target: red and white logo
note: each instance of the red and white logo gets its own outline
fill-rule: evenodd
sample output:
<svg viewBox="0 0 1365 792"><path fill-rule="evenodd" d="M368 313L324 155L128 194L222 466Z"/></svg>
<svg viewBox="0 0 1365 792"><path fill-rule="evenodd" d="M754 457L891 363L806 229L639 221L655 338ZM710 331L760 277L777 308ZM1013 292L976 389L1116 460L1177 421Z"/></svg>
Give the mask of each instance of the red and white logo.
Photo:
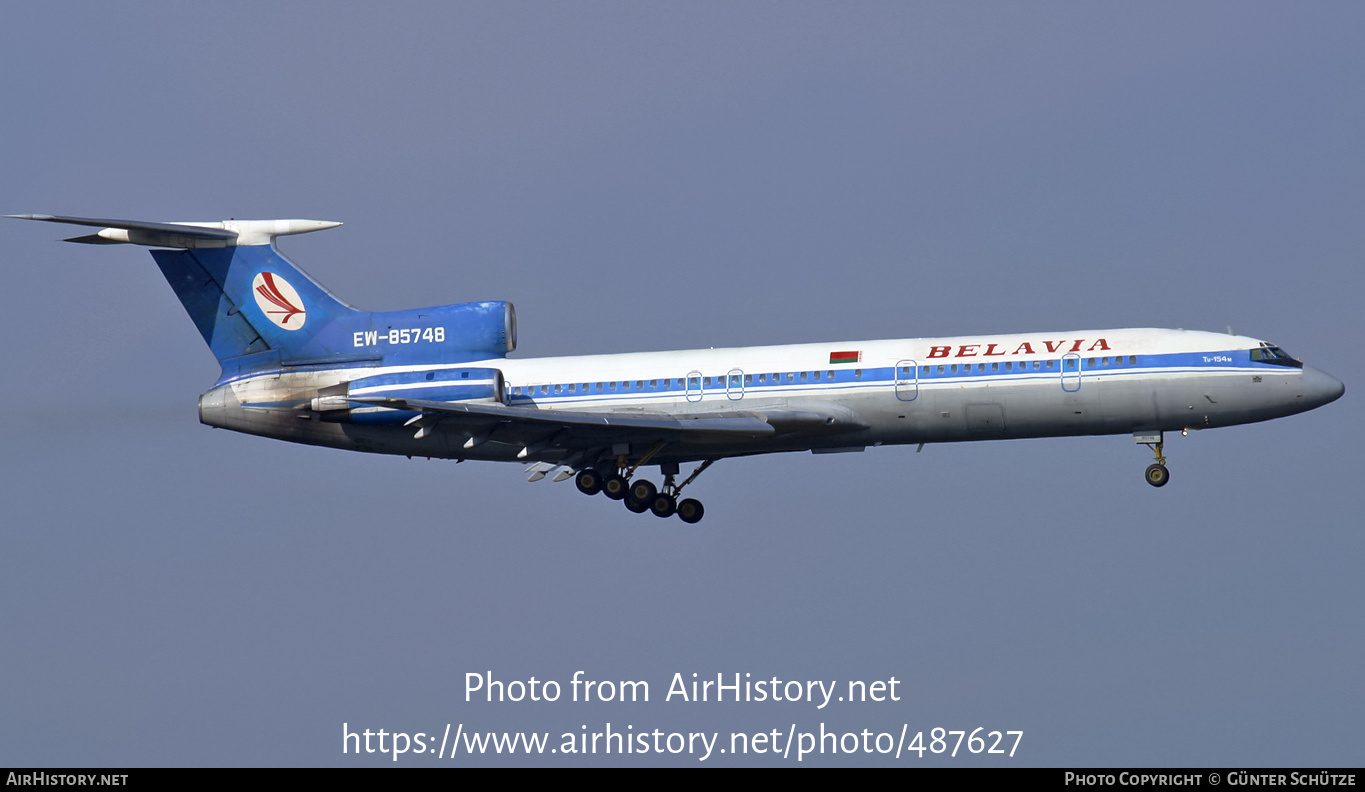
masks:
<svg viewBox="0 0 1365 792"><path fill-rule="evenodd" d="M302 300L297 292L284 278L269 272L261 272L254 278L252 286L256 302L261 311L276 325L286 330L298 330L304 326L306 319L306 311Z"/></svg>

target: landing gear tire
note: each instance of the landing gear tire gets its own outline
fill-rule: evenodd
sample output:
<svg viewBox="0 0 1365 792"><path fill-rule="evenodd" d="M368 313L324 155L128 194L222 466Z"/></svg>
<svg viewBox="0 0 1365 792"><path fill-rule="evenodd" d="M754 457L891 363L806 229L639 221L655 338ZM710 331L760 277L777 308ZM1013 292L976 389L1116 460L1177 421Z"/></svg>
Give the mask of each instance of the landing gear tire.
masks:
<svg viewBox="0 0 1365 792"><path fill-rule="evenodd" d="M629 497L625 499L625 505L628 510L634 513L642 513L650 509L650 502L640 501L630 497Z"/></svg>
<svg viewBox="0 0 1365 792"><path fill-rule="evenodd" d="M1170 475L1168 470L1163 464L1155 463L1146 468L1145 477L1147 483L1154 487L1162 487L1169 481Z"/></svg>
<svg viewBox="0 0 1365 792"><path fill-rule="evenodd" d="M676 513L683 522L690 524L698 523L704 515L704 509L701 503L694 499L688 498L678 503Z"/></svg>
<svg viewBox="0 0 1365 792"><path fill-rule="evenodd" d="M629 492L629 497L646 504L650 504L655 498L658 493L655 485L651 482L647 480L642 479L634 482L630 485Z"/></svg>
<svg viewBox="0 0 1365 792"><path fill-rule="evenodd" d="M670 495L666 494L659 494L650 503L650 511L656 516L663 518L669 517L676 513L678 509L676 499Z"/></svg>
<svg viewBox="0 0 1365 792"><path fill-rule="evenodd" d="M578 473L575 478L575 483L579 491L587 495L594 495L601 491L603 487L603 476L594 468L586 468Z"/></svg>
<svg viewBox="0 0 1365 792"><path fill-rule="evenodd" d="M629 483L624 477L617 474L612 474L603 478L601 486L601 491L609 498L615 500L624 500L627 496L629 492Z"/></svg>

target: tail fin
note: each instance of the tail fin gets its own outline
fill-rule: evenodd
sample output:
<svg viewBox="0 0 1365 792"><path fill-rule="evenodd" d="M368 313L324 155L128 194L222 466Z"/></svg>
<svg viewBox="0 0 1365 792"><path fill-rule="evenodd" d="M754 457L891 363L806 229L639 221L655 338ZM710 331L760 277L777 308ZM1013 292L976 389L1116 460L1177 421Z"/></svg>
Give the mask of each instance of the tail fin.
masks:
<svg viewBox="0 0 1365 792"><path fill-rule="evenodd" d="M152 250L152 256L215 356L227 369L228 361L269 351L276 352L274 366L283 361L332 358L352 351L349 327L364 314L343 303L269 245L208 249Z"/></svg>
<svg viewBox="0 0 1365 792"><path fill-rule="evenodd" d="M197 223L157 223L43 215L18 215L9 217L97 227L98 233L65 240L85 244L136 244L162 248L151 252L161 271L221 365L224 380L290 367L378 363L393 365L432 365L458 363L502 357L516 347L515 310L507 302L476 302L380 313L360 311L345 304L274 249L274 237L333 228L341 223L309 220L228 221Z"/></svg>
<svg viewBox="0 0 1365 792"><path fill-rule="evenodd" d="M42 215L21 215L16 218L98 227L99 233L65 240L84 244L112 244L129 243L169 249L151 250L155 261L209 347L224 368L224 375L280 366L282 360L330 358L353 351L348 330L342 330L346 316L363 314L344 304L279 253L272 242L276 236L309 232L339 226L337 222L304 220L231 221L196 223L160 223Z"/></svg>

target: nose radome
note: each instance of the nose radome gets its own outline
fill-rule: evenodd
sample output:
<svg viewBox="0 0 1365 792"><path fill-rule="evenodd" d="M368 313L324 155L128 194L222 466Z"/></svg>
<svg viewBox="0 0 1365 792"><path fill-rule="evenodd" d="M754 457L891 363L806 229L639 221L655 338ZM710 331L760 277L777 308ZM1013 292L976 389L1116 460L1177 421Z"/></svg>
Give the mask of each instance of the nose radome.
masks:
<svg viewBox="0 0 1365 792"><path fill-rule="evenodd" d="M1344 383L1314 367L1304 365L1302 384L1303 399L1314 407L1327 404L1341 397L1344 393Z"/></svg>

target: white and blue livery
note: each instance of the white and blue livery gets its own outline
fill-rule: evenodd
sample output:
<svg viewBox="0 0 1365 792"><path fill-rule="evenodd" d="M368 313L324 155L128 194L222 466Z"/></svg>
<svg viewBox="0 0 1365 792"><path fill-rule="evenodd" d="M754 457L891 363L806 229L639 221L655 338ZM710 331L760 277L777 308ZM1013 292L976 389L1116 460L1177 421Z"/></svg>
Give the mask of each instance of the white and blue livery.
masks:
<svg viewBox="0 0 1365 792"><path fill-rule="evenodd" d="M200 398L200 419L207 425L284 440L373 453L528 463L533 479L574 477L580 491L621 500L630 510L696 522L704 515L701 502L679 496L699 473L721 458L789 451L849 452L872 446L1079 435L1129 434L1156 453L1145 480L1158 488L1170 479L1163 452L1164 433L1262 421L1314 409L1342 396L1344 384L1262 340L1232 335L1148 328L865 341L531 359L507 359L516 346L516 313L508 302L473 302L394 312L365 312L344 304L274 249L275 237L336 227L336 222L289 220L158 223L40 215L12 217L94 227L99 231L67 242L145 245L223 369L219 381ZM639 474L648 466L660 469L659 485ZM680 465L701 463L679 483Z"/></svg>

